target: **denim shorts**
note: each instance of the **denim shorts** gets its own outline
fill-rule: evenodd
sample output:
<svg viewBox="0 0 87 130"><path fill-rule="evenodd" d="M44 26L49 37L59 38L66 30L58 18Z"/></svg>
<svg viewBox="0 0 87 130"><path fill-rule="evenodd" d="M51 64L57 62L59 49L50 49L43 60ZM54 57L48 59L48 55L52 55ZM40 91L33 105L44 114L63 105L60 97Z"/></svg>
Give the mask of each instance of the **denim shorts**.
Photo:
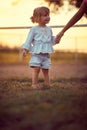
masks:
<svg viewBox="0 0 87 130"><path fill-rule="evenodd" d="M47 53L41 53L37 54L33 54L31 55L30 64L29 62L30 67L39 67L45 69L49 69L50 65L51 67L51 62L50 55Z"/></svg>

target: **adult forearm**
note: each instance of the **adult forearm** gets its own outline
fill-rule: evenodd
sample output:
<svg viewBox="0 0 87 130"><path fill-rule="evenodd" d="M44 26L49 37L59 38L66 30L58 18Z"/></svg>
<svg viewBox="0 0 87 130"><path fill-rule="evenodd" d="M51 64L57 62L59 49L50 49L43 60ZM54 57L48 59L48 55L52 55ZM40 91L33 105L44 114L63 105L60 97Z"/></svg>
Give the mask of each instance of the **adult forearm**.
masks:
<svg viewBox="0 0 87 130"><path fill-rule="evenodd" d="M65 26L62 30L63 34L65 32L71 27L78 21L79 21L79 20L82 16L83 15L75 14Z"/></svg>
<svg viewBox="0 0 87 130"><path fill-rule="evenodd" d="M85 12L87 8L84 1L83 1L80 8L77 12L69 21L62 30L63 33L69 29L71 27L78 21L79 21Z"/></svg>

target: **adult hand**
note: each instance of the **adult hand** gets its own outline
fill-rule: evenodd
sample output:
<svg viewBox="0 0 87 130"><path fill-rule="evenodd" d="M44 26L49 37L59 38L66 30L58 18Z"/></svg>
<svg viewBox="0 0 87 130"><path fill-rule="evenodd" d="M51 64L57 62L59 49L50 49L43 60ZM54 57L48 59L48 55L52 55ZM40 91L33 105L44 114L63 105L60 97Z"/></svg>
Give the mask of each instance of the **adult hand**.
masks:
<svg viewBox="0 0 87 130"><path fill-rule="evenodd" d="M62 31L58 33L56 37L56 43L59 43L61 39L64 34Z"/></svg>

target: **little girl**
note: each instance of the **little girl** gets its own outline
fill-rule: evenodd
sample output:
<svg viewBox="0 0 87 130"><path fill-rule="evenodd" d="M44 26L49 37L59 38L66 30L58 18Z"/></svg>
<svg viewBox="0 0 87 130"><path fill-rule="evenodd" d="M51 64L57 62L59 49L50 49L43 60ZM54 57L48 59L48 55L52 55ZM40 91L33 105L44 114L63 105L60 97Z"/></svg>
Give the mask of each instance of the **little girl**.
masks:
<svg viewBox="0 0 87 130"><path fill-rule="evenodd" d="M33 71L32 74L32 88L35 89L39 88L40 87L38 83L38 77L40 70L41 69L44 76L44 79L45 83L44 81L45 86L49 87L50 86L49 73L49 68L51 64L50 55L48 55L54 51L52 46L55 44L55 40L56 41L54 36L52 36L52 31L50 27L46 26L47 22L48 24L50 20L50 12L48 8L46 7L39 7L34 9L33 16L32 15L31 20L33 23L37 23L38 25L31 28L29 32L28 36L25 42L22 46L23 56L26 56L27 52L30 51L31 55L30 63L29 64Z"/></svg>

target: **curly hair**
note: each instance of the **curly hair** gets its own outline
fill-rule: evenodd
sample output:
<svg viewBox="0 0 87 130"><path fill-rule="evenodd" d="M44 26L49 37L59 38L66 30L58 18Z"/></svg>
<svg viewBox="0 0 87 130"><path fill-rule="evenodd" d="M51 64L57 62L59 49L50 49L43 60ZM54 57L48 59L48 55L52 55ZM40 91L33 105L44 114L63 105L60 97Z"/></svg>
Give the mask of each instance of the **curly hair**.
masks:
<svg viewBox="0 0 87 130"><path fill-rule="evenodd" d="M43 7L38 7L34 9L33 14L34 15L30 17L31 21L34 23L38 23L40 20L41 16L45 13L45 14L49 14L50 12L49 8L42 6Z"/></svg>

